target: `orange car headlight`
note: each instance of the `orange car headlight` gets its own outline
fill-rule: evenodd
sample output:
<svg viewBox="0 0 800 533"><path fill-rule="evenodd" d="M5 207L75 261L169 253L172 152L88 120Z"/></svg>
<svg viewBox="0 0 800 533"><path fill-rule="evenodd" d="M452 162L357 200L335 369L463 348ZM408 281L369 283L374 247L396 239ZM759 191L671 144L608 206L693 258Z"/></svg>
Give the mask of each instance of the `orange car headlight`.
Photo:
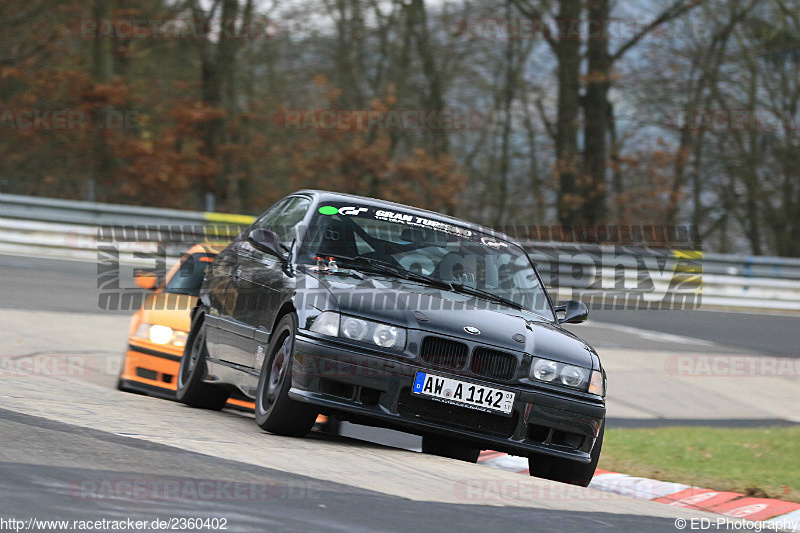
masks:
<svg viewBox="0 0 800 533"><path fill-rule="evenodd" d="M182 348L185 344L187 336L187 332L177 330L161 325L154 325L143 323L139 325L134 336L138 338L146 339L156 344L170 344L175 347Z"/></svg>
<svg viewBox="0 0 800 533"><path fill-rule="evenodd" d="M151 342L158 344L165 344L169 343L172 338L173 333L172 329L166 326L158 325L152 325L149 330L149 338Z"/></svg>
<svg viewBox="0 0 800 533"><path fill-rule="evenodd" d="M171 342L174 346L184 348L186 341L188 335L187 332L182 331L174 330Z"/></svg>

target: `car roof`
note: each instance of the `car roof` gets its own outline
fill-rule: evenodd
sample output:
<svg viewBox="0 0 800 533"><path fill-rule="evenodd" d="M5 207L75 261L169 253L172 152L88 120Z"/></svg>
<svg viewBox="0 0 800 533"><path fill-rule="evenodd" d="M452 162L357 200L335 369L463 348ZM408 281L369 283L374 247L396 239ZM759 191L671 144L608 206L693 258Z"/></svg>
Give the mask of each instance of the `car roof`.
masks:
<svg viewBox="0 0 800 533"><path fill-rule="evenodd" d="M351 200L375 207L384 207L402 210L428 218L433 218L476 231L507 240L513 243L518 243L515 239L503 233L488 227L461 219L440 213L390 201L344 193L335 192L315 189L304 189L291 194L296 195L303 194L313 196L318 202L335 201L346 201Z"/></svg>

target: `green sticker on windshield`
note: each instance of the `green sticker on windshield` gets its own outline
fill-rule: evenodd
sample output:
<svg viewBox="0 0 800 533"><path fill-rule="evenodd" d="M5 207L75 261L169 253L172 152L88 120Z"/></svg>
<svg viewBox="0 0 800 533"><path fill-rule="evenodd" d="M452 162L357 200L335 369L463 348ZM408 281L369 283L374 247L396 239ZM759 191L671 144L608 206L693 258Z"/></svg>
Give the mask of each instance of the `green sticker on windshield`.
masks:
<svg viewBox="0 0 800 533"><path fill-rule="evenodd" d="M338 213L338 208L331 206L324 206L319 208L318 212L324 215L333 215Z"/></svg>

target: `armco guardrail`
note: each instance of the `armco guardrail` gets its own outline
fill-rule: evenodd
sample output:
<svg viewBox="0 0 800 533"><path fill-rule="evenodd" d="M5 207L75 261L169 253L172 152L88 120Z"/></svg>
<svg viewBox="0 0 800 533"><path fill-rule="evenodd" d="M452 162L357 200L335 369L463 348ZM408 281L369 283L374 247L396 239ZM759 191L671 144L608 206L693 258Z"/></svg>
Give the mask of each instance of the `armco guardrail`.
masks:
<svg viewBox="0 0 800 533"><path fill-rule="evenodd" d="M594 307L619 307L648 306L656 308L693 307L735 307L786 310L800 310L800 259L703 253L692 250L623 247L553 242L524 242L524 246L536 263L544 280L558 299L579 298ZM176 258L192 243L211 237L221 241L229 239L253 220L250 216L140 207L0 194L0 253L8 253L96 260L105 246L114 245L121 261L135 264L152 265L152 254L165 251L168 257ZM154 229L129 239L116 240L112 230L133 227ZM664 305L665 296L678 294L677 305ZM163 241L163 228L169 228L169 240Z"/></svg>
<svg viewBox="0 0 800 533"><path fill-rule="evenodd" d="M81 201L75 201L6 194L0 194L0 215L4 218L97 226L140 226L144 225L171 226L207 224L220 224L249 225L253 218L249 216L217 213L208 213L184 210L155 208Z"/></svg>
<svg viewBox="0 0 800 533"><path fill-rule="evenodd" d="M800 259L709 254L694 250L549 242L523 242L524 246L536 264L545 283L561 299L579 299L594 307L645 308L688 308L700 305L711 307L738 307L783 310L800 310Z"/></svg>
<svg viewBox="0 0 800 533"><path fill-rule="evenodd" d="M51 256L96 261L99 249L113 245L117 250L121 261L134 264L153 264L141 254L153 254L164 248L168 257L177 258L189 244L205 240L227 241L252 222L252 216L144 207L0 194L0 252ZM137 228L134 232L127 230ZM165 235L170 237L163 241Z"/></svg>

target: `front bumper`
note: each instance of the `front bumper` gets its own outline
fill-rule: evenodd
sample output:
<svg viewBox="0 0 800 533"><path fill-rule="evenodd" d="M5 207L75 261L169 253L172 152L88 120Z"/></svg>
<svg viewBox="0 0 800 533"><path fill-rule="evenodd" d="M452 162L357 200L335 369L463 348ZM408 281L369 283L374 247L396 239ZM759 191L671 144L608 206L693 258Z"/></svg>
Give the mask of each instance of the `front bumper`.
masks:
<svg viewBox="0 0 800 533"><path fill-rule="evenodd" d="M601 399L582 398L510 384L501 384L424 366L418 361L399 357L391 358L364 353L340 344L305 335L301 330L296 338L290 397L320 406L324 412L333 413L358 423L382 426L418 434L435 434L463 439L474 443L483 449L492 449L512 454L525 456L533 452L561 457L584 463L591 462L590 453L605 417L605 405ZM419 370L514 392L516 397L511 416L483 412L410 394L415 372Z"/></svg>
<svg viewBox="0 0 800 533"><path fill-rule="evenodd" d="M130 343L125 355L120 375L120 384L124 386L124 390L133 390L168 398L174 399L177 388L177 374L180 364L181 354L172 353Z"/></svg>
<svg viewBox="0 0 800 533"><path fill-rule="evenodd" d="M181 355L164 351L160 351L130 343L126 352L118 383L118 389L125 391L136 392L165 399L176 400L177 376L180 366ZM226 406L245 411L252 411L254 407L253 402L246 399L236 398L229 398Z"/></svg>

